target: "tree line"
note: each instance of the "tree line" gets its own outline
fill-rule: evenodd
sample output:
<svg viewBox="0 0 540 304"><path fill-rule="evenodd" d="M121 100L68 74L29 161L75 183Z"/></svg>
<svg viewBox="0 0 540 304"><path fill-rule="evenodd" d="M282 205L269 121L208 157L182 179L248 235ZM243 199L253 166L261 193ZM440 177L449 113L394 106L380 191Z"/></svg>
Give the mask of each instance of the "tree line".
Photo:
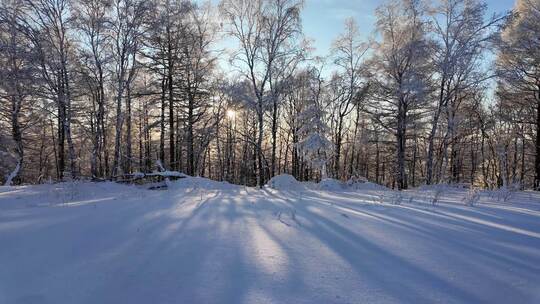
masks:
<svg viewBox="0 0 540 304"><path fill-rule="evenodd" d="M130 174L164 169L258 187L275 175L288 173L300 180L341 179L364 179L402 190L424 184L452 183L488 188L508 187L539 189L540 180L540 0L518 0L512 11L489 15L487 4L481 0L439 0L427 3L419 0L388 1L376 9L375 31L369 34L348 18L326 57L314 56L313 41L302 32L303 0L223 0L217 5L188 0L0 0L0 180L6 184L39 183L72 179L114 180Z"/></svg>

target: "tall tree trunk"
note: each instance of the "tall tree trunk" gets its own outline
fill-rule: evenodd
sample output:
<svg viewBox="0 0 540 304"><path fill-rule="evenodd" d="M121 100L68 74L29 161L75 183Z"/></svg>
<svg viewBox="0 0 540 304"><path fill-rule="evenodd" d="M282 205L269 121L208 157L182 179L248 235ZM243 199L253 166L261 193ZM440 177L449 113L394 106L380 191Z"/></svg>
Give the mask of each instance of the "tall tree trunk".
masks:
<svg viewBox="0 0 540 304"><path fill-rule="evenodd" d="M278 118L278 108L277 97L274 96L273 100L272 121L272 143L271 162L271 166L270 177L273 177L275 175L276 161L276 152L277 140Z"/></svg>
<svg viewBox="0 0 540 304"><path fill-rule="evenodd" d="M144 130L143 132L144 118L144 112L140 107L140 103L139 105L139 114L138 135L138 171L140 172L144 172L143 163L144 165L144 159L143 155L144 149L143 144L144 140L143 137Z"/></svg>
<svg viewBox="0 0 540 304"><path fill-rule="evenodd" d="M297 180L299 177L299 159L297 143L298 145L298 139L297 128L293 126L292 131L292 159L291 164L292 168L292 174Z"/></svg>
<svg viewBox="0 0 540 304"><path fill-rule="evenodd" d="M106 120L105 110L103 108L103 118L101 123L102 137L102 141L101 148L103 152L104 167L103 169L102 176L109 176L110 174L109 157L109 151L108 138ZM103 106L104 108L105 99L104 94L103 97Z"/></svg>
<svg viewBox="0 0 540 304"><path fill-rule="evenodd" d="M407 184L405 170L405 160L406 138L406 106L404 102L400 100L398 110L398 117L396 134L397 148L397 171L395 175L395 179L399 190L407 189Z"/></svg>
<svg viewBox="0 0 540 304"><path fill-rule="evenodd" d="M64 176L65 166L65 135L64 137L65 131L64 125L65 123L65 108L62 103L58 100L58 123L57 127L58 137L58 142L57 154L58 152L57 170L58 180L63 180Z"/></svg>
<svg viewBox="0 0 540 304"><path fill-rule="evenodd" d="M194 132L193 128L194 120L194 111L193 106L194 108L193 99L188 95L188 104L187 127L186 133L187 148L187 166L188 175L194 175L195 173L194 137Z"/></svg>
<svg viewBox="0 0 540 304"><path fill-rule="evenodd" d="M341 149L342 144L343 122L343 117L340 113L338 120L338 123L336 133L335 151L334 162L334 178L339 179L340 179L340 175L339 173L340 169Z"/></svg>
<svg viewBox="0 0 540 304"><path fill-rule="evenodd" d="M355 170L354 159L355 161L356 151L356 147L358 136L358 132L360 120L360 106L356 106L356 115L355 124L352 143L350 144L352 145L351 150L351 155L349 169L349 176L353 176ZM358 154L357 161L357 169L358 167L359 160L359 156Z"/></svg>
<svg viewBox="0 0 540 304"><path fill-rule="evenodd" d="M96 141L95 145L96 155L92 155L100 159L99 173L98 170L95 171L96 175L103 176L104 173L101 164L102 154L103 150L106 146L105 138L105 134L106 130L104 129L105 105L104 80L103 71L98 59L95 56L95 61L97 62L98 76L98 86L97 99L98 105L96 127Z"/></svg>
<svg viewBox="0 0 540 304"><path fill-rule="evenodd" d="M20 178L24 162L24 148L22 140L22 133L19 121L20 110L22 101L20 96L21 95L17 94L12 97L12 110L11 114L12 130L12 137L16 144L17 162L16 166L9 176L7 182L6 180L6 185L11 185L12 181L22 180Z"/></svg>
<svg viewBox="0 0 540 304"><path fill-rule="evenodd" d="M97 178L98 174L98 158L99 144L100 138L99 133L100 125L98 121L99 120L98 115L96 107L96 103L100 103L96 100L99 98L97 93L92 95L92 110L90 122L91 131L93 135L93 143L91 159L90 164L91 162L91 171L92 179Z"/></svg>
<svg viewBox="0 0 540 304"><path fill-rule="evenodd" d="M485 145L486 135L484 130L482 126L481 134L482 138L481 139L481 159L483 160L481 163L482 170L482 174L484 186L485 189L489 186L488 181L488 170L486 166L486 160Z"/></svg>
<svg viewBox="0 0 540 304"><path fill-rule="evenodd" d="M418 149L417 140L417 136L415 133L414 142L414 147L412 163L412 168L411 172L412 180L412 187L415 187L416 185L416 173L417 161Z"/></svg>
<svg viewBox="0 0 540 304"><path fill-rule="evenodd" d="M176 167L175 140L175 129L174 120L175 116L174 109L174 98L173 89L172 60L170 57L169 61L168 76L168 92L169 114L169 159L170 165L169 165L172 170L175 170L177 166Z"/></svg>
<svg viewBox="0 0 540 304"><path fill-rule="evenodd" d="M263 127L264 117L262 101L262 96L259 101L257 112L258 120L258 132L256 149L257 157L257 187L262 188L264 181L263 155L262 149L263 135Z"/></svg>
<svg viewBox="0 0 540 304"><path fill-rule="evenodd" d="M458 144L457 144L455 139L451 142L450 148L451 152L450 153L450 158L451 166L450 164L451 170L451 179L452 183L459 183L460 181L459 159L459 155Z"/></svg>
<svg viewBox="0 0 540 304"><path fill-rule="evenodd" d="M433 180L433 173L434 151L434 141L436 134L438 126L438 122L440 115L440 108L438 108L433 120L432 125L428 139L428 147L426 163L426 184L428 185L432 184Z"/></svg>
<svg viewBox="0 0 540 304"><path fill-rule="evenodd" d="M470 157L471 162L470 179L469 177L471 186L475 185L474 184L477 166L477 160L476 151L477 151L475 147L477 143L477 136L476 134L472 136L474 140L471 142Z"/></svg>
<svg viewBox="0 0 540 304"><path fill-rule="evenodd" d="M182 164L182 138L180 130L180 111L177 106L175 109L175 121L176 119L175 128L175 165L176 163L175 169L182 172L184 171L184 168Z"/></svg>
<svg viewBox="0 0 540 304"><path fill-rule="evenodd" d="M162 79L161 86L161 102L160 123L160 136L159 155L159 159L162 164L164 163L165 157L165 107L166 81L165 75Z"/></svg>
<svg viewBox="0 0 540 304"><path fill-rule="evenodd" d="M428 138L428 148L426 164L426 184L429 185L433 182L433 174L434 142L438 127L438 123L444 102L444 95L445 79L444 76L440 83L439 92L439 99L438 103L437 108L434 115L430 132Z"/></svg>
<svg viewBox="0 0 540 304"><path fill-rule="evenodd" d="M380 178L380 155L379 140L379 136L377 131L376 136L376 144L375 142L376 147L375 164L376 165L375 172L375 178L377 184L381 183Z"/></svg>
<svg viewBox="0 0 540 304"><path fill-rule="evenodd" d="M66 116L66 121L64 125L66 130L65 131L65 135L67 140L68 146L68 153L70 161L70 168L71 178L75 178L77 174L76 159L74 145L72 137L71 124L72 117L71 102L69 102L68 107L66 111L67 115Z"/></svg>
<svg viewBox="0 0 540 304"><path fill-rule="evenodd" d="M522 125L521 132L521 161L520 180L520 186L521 190L523 190L525 186L525 174L526 168L525 170L526 146L525 138L524 129Z"/></svg>
<svg viewBox="0 0 540 304"><path fill-rule="evenodd" d="M124 173L131 173L132 169L132 108L131 89L131 85L129 82L126 87L126 126L126 153L125 166Z"/></svg>
<svg viewBox="0 0 540 304"><path fill-rule="evenodd" d="M62 40L60 44L60 49L62 61L61 75L62 87L62 96L65 109L65 121L64 125L65 129L65 135L67 140L68 148L68 153L70 161L70 165L71 177L75 178L77 174L76 161L75 151L73 142L71 125L73 112L72 107L71 92L69 82L69 77L67 69L67 56L65 48L65 42Z"/></svg>
<svg viewBox="0 0 540 304"><path fill-rule="evenodd" d="M538 88L537 95L538 93L537 100L536 130L535 149L536 154L535 157L535 179L534 186L536 190L540 190L540 85Z"/></svg>
<svg viewBox="0 0 540 304"><path fill-rule="evenodd" d="M144 123L145 127L144 131L145 149L145 156L144 154L145 163L144 167L145 172L149 172L151 169L151 151L152 149L150 137L148 107L148 105L145 101L144 106Z"/></svg>
<svg viewBox="0 0 540 304"><path fill-rule="evenodd" d="M123 121L122 104L122 97L124 88L123 87L122 80L120 80L117 88L116 105L116 121L115 142L114 155L112 173L112 178L116 178L119 173L120 166L121 162L121 141Z"/></svg>
<svg viewBox="0 0 540 304"><path fill-rule="evenodd" d="M519 139L517 135L518 134L516 130L515 129L517 128L514 128L515 132L514 133L513 150L512 172L512 182L514 185L517 181L518 157L518 143Z"/></svg>

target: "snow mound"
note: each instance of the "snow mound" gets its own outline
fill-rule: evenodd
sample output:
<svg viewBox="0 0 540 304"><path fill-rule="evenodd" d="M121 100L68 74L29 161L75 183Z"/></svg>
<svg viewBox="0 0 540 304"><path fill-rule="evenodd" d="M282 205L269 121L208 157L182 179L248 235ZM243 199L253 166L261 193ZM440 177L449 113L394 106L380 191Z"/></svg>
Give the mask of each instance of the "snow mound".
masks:
<svg viewBox="0 0 540 304"><path fill-rule="evenodd" d="M461 191L471 188L465 184L452 184L440 183L438 184L426 185L422 185L416 188L419 191L441 191L445 192L458 191L462 192Z"/></svg>
<svg viewBox="0 0 540 304"><path fill-rule="evenodd" d="M163 171L161 172L155 172L147 174L145 175L150 176L157 176L168 177L185 178L189 176L185 174L177 171Z"/></svg>
<svg viewBox="0 0 540 304"><path fill-rule="evenodd" d="M346 184L349 189L356 190L374 190L376 191L389 190L388 188L382 185L381 185L367 181L367 179L363 178L350 178L346 183Z"/></svg>
<svg viewBox="0 0 540 304"><path fill-rule="evenodd" d="M187 188L194 189L222 190L229 190L237 188L241 186L231 184L225 181L216 181L201 177L194 177L185 175L185 178L169 183L169 187L177 189Z"/></svg>
<svg viewBox="0 0 540 304"><path fill-rule="evenodd" d="M319 186L317 187L319 190L330 191L341 191L346 189L347 185L341 181L331 178L324 178L326 179L322 179L317 185Z"/></svg>
<svg viewBox="0 0 540 304"><path fill-rule="evenodd" d="M294 191L303 190L307 189L306 188L304 184L296 180L292 175L286 174L282 174L273 177L268 181L267 186L273 189L278 190L292 190Z"/></svg>
<svg viewBox="0 0 540 304"><path fill-rule="evenodd" d="M267 187L277 190L297 191L310 190L317 190L335 192L357 190L372 190L376 191L389 190L385 187L384 186L369 182L362 178L355 178L345 182L331 178L324 178L319 183L307 182L301 182L295 179L292 175L286 174L281 174L270 179L267 184Z"/></svg>
<svg viewBox="0 0 540 304"><path fill-rule="evenodd" d="M146 190L135 185L123 184L108 181L104 182L75 181L45 184L26 186L0 186L0 194L13 197L15 199L0 201L0 210L41 207L81 205L98 202L112 201L134 197L143 197Z"/></svg>

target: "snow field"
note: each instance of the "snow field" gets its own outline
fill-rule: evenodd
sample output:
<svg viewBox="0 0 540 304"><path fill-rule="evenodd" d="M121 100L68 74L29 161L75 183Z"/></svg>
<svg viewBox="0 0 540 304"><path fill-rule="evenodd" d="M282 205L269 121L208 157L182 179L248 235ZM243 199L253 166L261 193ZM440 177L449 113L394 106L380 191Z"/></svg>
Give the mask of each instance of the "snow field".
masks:
<svg viewBox="0 0 540 304"><path fill-rule="evenodd" d="M172 183L167 191L150 191L143 188L109 183L72 183L18 187L0 187L0 303L540 303L540 194L531 192L516 192L504 200L497 193L481 192L477 204L469 206L463 202L467 189L443 189L435 205L431 202L435 191L427 187L398 194L385 188L362 189L332 180L307 185L285 177L280 177L261 190L198 178L187 178Z"/></svg>

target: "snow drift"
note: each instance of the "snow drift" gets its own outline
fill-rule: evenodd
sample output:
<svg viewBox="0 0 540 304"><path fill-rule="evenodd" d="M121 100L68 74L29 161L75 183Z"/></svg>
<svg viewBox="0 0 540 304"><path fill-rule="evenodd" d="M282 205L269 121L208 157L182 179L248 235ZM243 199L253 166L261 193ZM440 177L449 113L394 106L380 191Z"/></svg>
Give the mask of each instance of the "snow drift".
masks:
<svg viewBox="0 0 540 304"><path fill-rule="evenodd" d="M369 182L364 178L354 178L344 182L331 178L324 178L319 183L307 182L301 182L295 179L292 175L286 174L278 175L272 178L268 181L267 186L275 190L292 191L317 190L326 191L384 191L391 190L381 185L380 185Z"/></svg>
<svg viewBox="0 0 540 304"><path fill-rule="evenodd" d="M286 174L282 174L273 177L268 181L267 186L271 188L276 190L299 191L304 190L306 189L305 185L301 182L297 181L292 175Z"/></svg>

